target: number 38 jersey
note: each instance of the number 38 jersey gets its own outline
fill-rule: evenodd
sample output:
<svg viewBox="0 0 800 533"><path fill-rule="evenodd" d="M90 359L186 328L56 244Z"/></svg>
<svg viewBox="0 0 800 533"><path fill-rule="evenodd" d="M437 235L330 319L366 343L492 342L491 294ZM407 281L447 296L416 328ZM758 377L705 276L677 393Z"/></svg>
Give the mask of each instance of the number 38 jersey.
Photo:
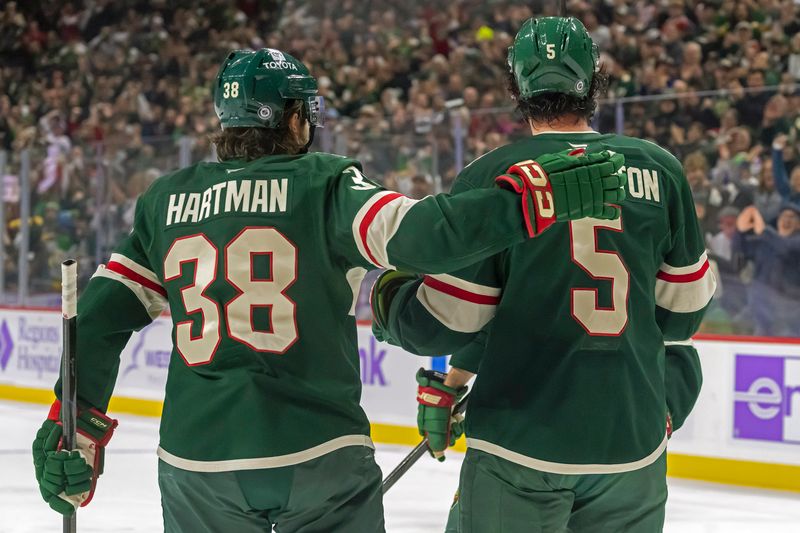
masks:
<svg viewBox="0 0 800 533"><path fill-rule="evenodd" d="M408 349L423 354L457 352L450 364L478 373L469 404L466 427L469 446L539 470L564 474L610 473L638 469L656 460L666 448L665 342L683 344L695 333L715 289L688 184L678 161L663 149L643 140L588 132L541 134L504 146L475 161L461 173L454 188L455 196L489 185L483 177L544 154L577 147L625 154L628 195L619 220L584 219L555 225L537 239L515 246L469 268L408 283L397 292L390 311L388 333Z"/></svg>
<svg viewBox="0 0 800 533"><path fill-rule="evenodd" d="M187 470L218 471L281 466L305 461L344 446L370 445L368 420L359 405L361 386L353 304L366 269L381 267L423 272L442 272L466 266L525 239L519 196L502 189L484 190L454 198L435 196L416 201L378 187L362 175L357 161L327 154L310 154L295 156L270 156L249 162L201 163L158 179L138 200L133 230L104 266L99 268L78 302L78 401L106 410L116 378L120 354L131 334L168 309L173 321L173 343L161 429L159 456L168 463Z"/></svg>

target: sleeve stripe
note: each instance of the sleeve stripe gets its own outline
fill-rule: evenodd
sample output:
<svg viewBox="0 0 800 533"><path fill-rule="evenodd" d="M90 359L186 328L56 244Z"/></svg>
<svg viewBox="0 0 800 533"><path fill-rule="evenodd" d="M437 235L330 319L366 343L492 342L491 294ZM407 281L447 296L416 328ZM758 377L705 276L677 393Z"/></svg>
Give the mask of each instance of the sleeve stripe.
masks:
<svg viewBox="0 0 800 533"><path fill-rule="evenodd" d="M167 293L163 286L154 282L146 277L134 271L121 263L114 261L110 261L106 266L107 270L114 272L129 279L134 282L139 284L146 288L155 292L166 299Z"/></svg>
<svg viewBox="0 0 800 533"><path fill-rule="evenodd" d="M688 283L701 279L709 268L709 261L706 259L699 269L695 270L694 272L679 274L665 272L663 269L659 271L656 276L660 280L671 283Z"/></svg>
<svg viewBox="0 0 800 533"><path fill-rule="evenodd" d="M433 289L461 300L475 304L488 305L497 306L500 301L500 289L464 282L464 285L470 285L484 289L483 294L465 289L446 282L431 276L425 276L423 283ZM456 280L458 279L448 275L451 280Z"/></svg>
<svg viewBox="0 0 800 533"><path fill-rule="evenodd" d="M389 259L387 248L389 242L398 230L406 214L418 201L392 191L381 191L369 198L361 207L352 222L352 231L357 248L364 259L376 266L384 268L394 268Z"/></svg>
<svg viewBox="0 0 800 533"><path fill-rule="evenodd" d="M698 311L707 306L711 300L716 289L716 280L712 269L705 268L702 275L696 279L674 282L666 281L657 277L655 285L656 304L660 307L672 312L683 313L690 313Z"/></svg>
<svg viewBox="0 0 800 533"><path fill-rule="evenodd" d="M471 301L471 298L463 298L450 293L450 291L443 291L428 284L427 278L418 288L416 296L423 307L439 322L452 331L466 333L474 333L479 331L494 317L496 310L496 305ZM456 293L466 293L468 292L448 285L454 289ZM478 299L488 298L482 295L474 295L482 297ZM500 297L491 297L498 301Z"/></svg>
<svg viewBox="0 0 800 533"><path fill-rule="evenodd" d="M707 254L704 250L696 262L690 265L679 267L672 266L664 262L660 267L660 271L667 274L676 275L691 274L701 269L708 260Z"/></svg>
<svg viewBox="0 0 800 533"><path fill-rule="evenodd" d="M664 344L666 346L672 346L676 345L683 346L694 346L693 340L691 339L686 339L688 340L676 341L665 341Z"/></svg>
<svg viewBox="0 0 800 533"><path fill-rule="evenodd" d="M379 211L390 202L403 195L399 193L390 193L381 196L378 200L371 205L364 216L359 225L359 235L362 244L370 261L377 266L382 266L372 253L368 243L368 234L370 226L375 219Z"/></svg>
<svg viewBox="0 0 800 533"><path fill-rule="evenodd" d="M137 298L145 309L152 320L160 315L166 307L167 303L167 299L159 293L146 288L141 284L119 273L109 269L103 265L100 265L95 273L92 277L103 277L108 278L120 283L129 289Z"/></svg>
<svg viewBox="0 0 800 533"><path fill-rule="evenodd" d="M156 273L133 260L119 253L112 253L109 261L119 263L143 277L148 279L158 285L162 284Z"/></svg>

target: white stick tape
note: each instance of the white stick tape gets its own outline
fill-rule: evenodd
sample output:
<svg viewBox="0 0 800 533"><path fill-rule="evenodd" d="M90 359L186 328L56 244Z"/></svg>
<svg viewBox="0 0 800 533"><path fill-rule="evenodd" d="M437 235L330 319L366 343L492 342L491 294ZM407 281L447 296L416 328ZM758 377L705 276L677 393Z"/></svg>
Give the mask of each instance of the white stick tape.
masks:
<svg viewBox="0 0 800 533"><path fill-rule="evenodd" d="M72 259L62 262L62 314L65 319L74 318L77 314L77 262Z"/></svg>

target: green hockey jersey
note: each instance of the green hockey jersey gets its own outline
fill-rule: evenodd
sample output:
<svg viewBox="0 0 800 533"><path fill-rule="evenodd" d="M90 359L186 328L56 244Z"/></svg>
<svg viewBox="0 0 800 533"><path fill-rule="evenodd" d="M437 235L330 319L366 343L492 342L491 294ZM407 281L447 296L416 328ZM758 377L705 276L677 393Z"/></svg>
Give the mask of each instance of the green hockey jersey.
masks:
<svg viewBox="0 0 800 533"><path fill-rule="evenodd" d="M655 461L666 448L665 341L684 342L696 332L716 285L708 263L690 191L679 162L665 150L648 142L621 136L586 133L542 133L494 150L468 166L456 180L454 194L489 186L485 178L538 155L570 148L605 149L626 155L627 195L620 220L586 219L555 225L540 237L502 252L466 269L409 282L399 289L390 307L386 334L407 349L418 354L453 353L453 366L479 372L469 402L466 430L468 445L538 470L566 474L614 473L637 469ZM683 398L680 409L685 412L688 398Z"/></svg>
<svg viewBox="0 0 800 533"><path fill-rule="evenodd" d="M78 401L106 410L118 373L119 355L131 335L167 309L172 314L174 348L169 366L160 436L159 457L173 466L194 471L220 471L284 466L308 460L345 446L371 446L368 421L359 404L361 390L354 304L365 270L379 267L424 272L442 272L463 268L525 239L520 197L502 189L476 191L455 197L433 196L417 201L379 187L361 174L359 162L326 153L295 156L269 156L250 162L201 163L160 178L138 199L132 232L94 276L78 302Z"/></svg>

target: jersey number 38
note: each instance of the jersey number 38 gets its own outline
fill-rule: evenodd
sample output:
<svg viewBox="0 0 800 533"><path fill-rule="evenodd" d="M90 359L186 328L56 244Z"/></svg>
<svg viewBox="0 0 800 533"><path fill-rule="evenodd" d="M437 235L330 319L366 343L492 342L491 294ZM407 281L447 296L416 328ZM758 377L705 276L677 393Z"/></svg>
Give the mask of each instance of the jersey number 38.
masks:
<svg viewBox="0 0 800 533"><path fill-rule="evenodd" d="M296 305L286 294L286 290L295 282L297 274L297 247L273 227L246 227L224 247L223 260L225 280L238 292L235 297L222 306L204 293L217 278L218 248L202 233L179 238L174 241L164 259L164 282L175 281L183 275L184 265L194 263L194 278L192 283L179 289L186 315L200 313L200 335L192 335L193 321L188 320L175 324L175 347L189 366L206 364L211 361L221 341L222 315L230 338L260 352L283 354L298 340L298 333L295 319ZM256 308L266 308L270 318L270 327L266 330L256 330L253 317ZM265 278L256 278L254 272L254 259L258 256L266 256L269 263L269 275Z"/></svg>

